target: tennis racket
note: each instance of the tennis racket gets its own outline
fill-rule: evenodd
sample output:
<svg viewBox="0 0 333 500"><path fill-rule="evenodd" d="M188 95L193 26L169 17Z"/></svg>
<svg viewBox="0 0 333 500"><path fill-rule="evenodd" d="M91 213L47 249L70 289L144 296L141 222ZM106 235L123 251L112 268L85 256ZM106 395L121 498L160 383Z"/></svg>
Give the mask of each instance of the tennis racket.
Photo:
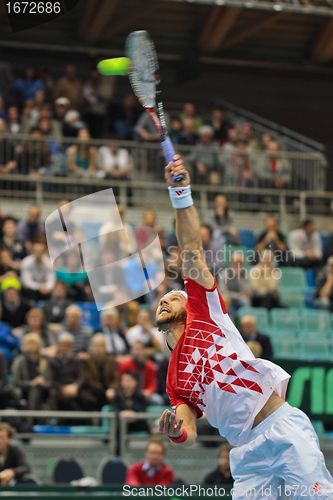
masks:
<svg viewBox="0 0 333 500"><path fill-rule="evenodd" d="M168 134L167 127L161 95L160 79L158 59L154 45L147 31L133 31L128 35L126 43L126 55L130 61L129 76L132 88L139 101L151 118L157 131L160 135L160 143L167 163L172 161L175 154L175 150ZM181 174L173 177L174 182L180 182L185 176Z"/></svg>

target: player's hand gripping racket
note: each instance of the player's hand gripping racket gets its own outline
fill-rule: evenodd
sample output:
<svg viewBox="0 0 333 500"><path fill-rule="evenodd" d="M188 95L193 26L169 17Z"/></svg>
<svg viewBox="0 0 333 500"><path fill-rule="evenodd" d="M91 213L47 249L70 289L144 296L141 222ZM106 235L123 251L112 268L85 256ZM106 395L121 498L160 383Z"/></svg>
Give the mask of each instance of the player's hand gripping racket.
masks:
<svg viewBox="0 0 333 500"><path fill-rule="evenodd" d="M169 137L161 97L160 78L158 61L156 51L153 43L149 35L146 31L136 31L129 34L126 43L126 55L130 61L129 77L134 92L140 102L150 116L160 136L161 145L167 163L172 161L175 154L173 145ZM176 182L180 182L184 177L183 173L172 178Z"/></svg>

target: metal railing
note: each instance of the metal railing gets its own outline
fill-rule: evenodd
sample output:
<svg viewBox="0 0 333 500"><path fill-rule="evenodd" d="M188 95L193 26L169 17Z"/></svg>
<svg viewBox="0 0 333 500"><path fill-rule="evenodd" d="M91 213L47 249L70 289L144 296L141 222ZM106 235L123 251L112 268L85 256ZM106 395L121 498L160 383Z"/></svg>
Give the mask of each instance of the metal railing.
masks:
<svg viewBox="0 0 333 500"><path fill-rule="evenodd" d="M112 187L120 204L137 208L152 208L151 200L154 199L154 209L159 210L170 210L170 204L164 182L142 181L144 180L129 181L101 180L90 178L48 177L35 179L25 176L12 174L0 176L0 194L1 204L15 200L24 203L35 203L40 206L46 207L48 203L54 204L64 198L72 200L94 192ZM223 186L202 186L193 184L192 189L197 207L204 217L212 207L215 194L224 193L228 198L231 209L242 212L259 211L277 213L283 221L287 215L294 215L302 220L309 215L331 216L333 212L333 192L267 189L263 188L242 188Z"/></svg>
<svg viewBox="0 0 333 500"><path fill-rule="evenodd" d="M269 188L303 190L325 190L327 164L326 159L322 152L316 151L309 152L279 151L272 154L251 147L245 151L242 147L194 146L190 147L178 145L177 150L182 153L189 167L192 171L193 182L202 185L206 184L233 187ZM2 172L0 179L7 179L6 175L26 175L30 181L53 177L70 177L73 184L77 179L87 177L101 179L105 174L99 154L99 148L108 144L108 140L93 140L85 142L75 139L47 137L37 138L24 134L8 134L0 138L0 165ZM158 181L163 180L164 162L159 145L155 143L123 142L118 141L118 146L128 150L134 167L131 177L134 180L146 179ZM77 169L78 173L70 170L68 162L68 149L69 145L75 145L78 163L84 163L85 168ZM204 162L207 170L203 175L198 172L197 165ZM94 172L87 168L94 165ZM21 190L19 185L17 190Z"/></svg>

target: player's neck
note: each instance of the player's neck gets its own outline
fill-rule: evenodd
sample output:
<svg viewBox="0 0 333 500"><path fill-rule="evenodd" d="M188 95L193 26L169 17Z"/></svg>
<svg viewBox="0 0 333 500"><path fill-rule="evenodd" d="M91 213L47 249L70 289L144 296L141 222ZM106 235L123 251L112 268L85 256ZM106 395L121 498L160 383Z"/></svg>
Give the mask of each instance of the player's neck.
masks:
<svg viewBox="0 0 333 500"><path fill-rule="evenodd" d="M173 350L176 346L179 340L183 334L185 329L185 327L184 323L179 322L174 322L173 324L169 324L165 325L163 329L168 346Z"/></svg>

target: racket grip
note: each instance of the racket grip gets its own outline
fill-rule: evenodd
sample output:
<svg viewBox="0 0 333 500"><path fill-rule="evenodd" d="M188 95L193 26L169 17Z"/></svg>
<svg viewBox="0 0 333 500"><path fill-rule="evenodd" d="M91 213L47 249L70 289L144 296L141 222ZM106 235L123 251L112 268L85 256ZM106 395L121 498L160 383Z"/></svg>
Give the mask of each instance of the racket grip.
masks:
<svg viewBox="0 0 333 500"><path fill-rule="evenodd" d="M161 142L161 146L166 160L168 163L173 161L173 158L175 154L175 151L172 143L169 137L168 137L163 141ZM180 174L172 177L174 182L179 182L184 179L184 175L182 174Z"/></svg>

